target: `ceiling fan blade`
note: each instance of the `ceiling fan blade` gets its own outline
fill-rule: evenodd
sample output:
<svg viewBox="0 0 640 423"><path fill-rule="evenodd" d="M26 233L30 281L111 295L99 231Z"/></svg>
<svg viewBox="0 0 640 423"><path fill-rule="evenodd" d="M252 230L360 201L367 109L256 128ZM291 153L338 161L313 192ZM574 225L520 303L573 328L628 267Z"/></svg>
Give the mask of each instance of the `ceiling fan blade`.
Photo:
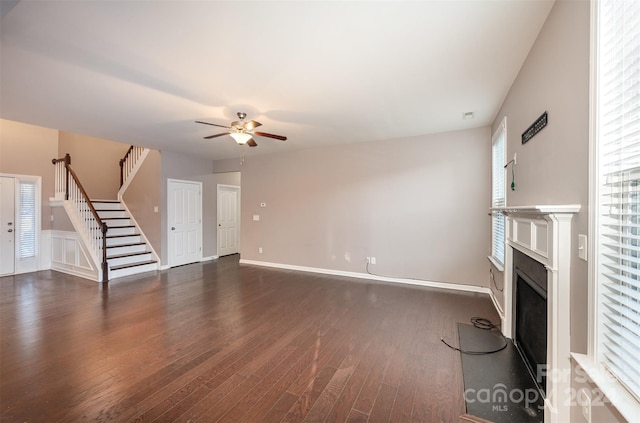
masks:
<svg viewBox="0 0 640 423"><path fill-rule="evenodd" d="M254 129L262 125L261 123L253 120L252 120L245 123L245 129L249 131Z"/></svg>
<svg viewBox="0 0 640 423"><path fill-rule="evenodd" d="M251 147L257 147L258 145L252 137L246 144L250 146Z"/></svg>
<svg viewBox="0 0 640 423"><path fill-rule="evenodd" d="M263 132L256 131L252 133L256 134L255 135L267 137L276 139L284 141L288 140L286 136L277 135Z"/></svg>
<svg viewBox="0 0 640 423"><path fill-rule="evenodd" d="M224 132L226 133L222 133L209 136L204 137L204 139L210 139L230 134L230 132Z"/></svg>
<svg viewBox="0 0 640 423"><path fill-rule="evenodd" d="M200 121L194 121L197 123L209 125L213 126L220 127L228 129L231 129L229 128L231 127L222 125L211 123Z"/></svg>

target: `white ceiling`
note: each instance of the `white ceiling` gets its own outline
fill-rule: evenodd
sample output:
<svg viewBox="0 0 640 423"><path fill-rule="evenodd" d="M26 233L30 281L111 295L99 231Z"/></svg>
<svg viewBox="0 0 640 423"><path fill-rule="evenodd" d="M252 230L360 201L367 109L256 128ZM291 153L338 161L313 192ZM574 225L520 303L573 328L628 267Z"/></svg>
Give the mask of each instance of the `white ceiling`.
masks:
<svg viewBox="0 0 640 423"><path fill-rule="evenodd" d="M282 151L330 144L383 140L490 125L519 70L553 4L553 0L495 0L402 2L204 1L2 1L0 68L1 89L0 114L2 118L123 142L188 153L216 159ZM228 136L208 141L201 138L224 130L194 123L197 119L227 125L239 110L263 124L262 131L289 136L286 142L257 137L259 148L240 147ZM462 120L463 112L475 112L474 120Z"/></svg>

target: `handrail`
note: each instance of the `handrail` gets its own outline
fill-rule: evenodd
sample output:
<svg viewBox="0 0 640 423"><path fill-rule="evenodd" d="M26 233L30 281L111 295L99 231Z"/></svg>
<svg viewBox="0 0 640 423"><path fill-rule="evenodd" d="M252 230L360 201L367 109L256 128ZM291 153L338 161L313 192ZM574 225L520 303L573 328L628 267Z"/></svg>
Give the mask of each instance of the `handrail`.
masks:
<svg viewBox="0 0 640 423"><path fill-rule="evenodd" d="M120 187L122 187L133 170L144 150L144 148L142 147L131 145L122 159L119 160L120 170Z"/></svg>
<svg viewBox="0 0 640 423"><path fill-rule="evenodd" d="M56 167L56 193L60 192L61 184L60 178L64 178L65 190L65 200L71 199L78 213L84 222L85 226L86 235L92 247L99 253L101 253L102 278L102 282L108 282L108 271L106 241L107 225L102 221L74 170L71 166L71 159L69 154L66 154L64 158L58 159L53 159L52 162ZM96 233L95 226L90 225L89 220L94 219L101 234ZM65 172L61 172L62 163L64 166ZM90 211L90 216L85 212ZM73 180L73 186L69 183Z"/></svg>
<svg viewBox="0 0 640 423"><path fill-rule="evenodd" d="M89 199L88 195L79 180L74 170L68 164L67 168L69 172L72 176L75 182L86 201L88 206L94 217L100 226L104 225L95 208L92 203Z"/></svg>

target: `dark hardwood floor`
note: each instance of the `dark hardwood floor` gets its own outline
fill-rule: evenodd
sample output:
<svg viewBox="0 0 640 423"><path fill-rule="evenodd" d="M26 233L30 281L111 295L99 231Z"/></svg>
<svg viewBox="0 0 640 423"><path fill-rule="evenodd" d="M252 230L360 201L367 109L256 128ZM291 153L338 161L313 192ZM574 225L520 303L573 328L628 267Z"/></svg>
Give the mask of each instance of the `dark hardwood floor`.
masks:
<svg viewBox="0 0 640 423"><path fill-rule="evenodd" d="M0 278L0 419L4 422L104 421L223 422L457 422L464 409L460 355L440 343L441 335L457 344L456 324L480 315L496 322L498 318L487 296L257 267L238 264L237 255L211 262L185 266L158 273L113 281L106 287L91 281L51 271Z"/></svg>

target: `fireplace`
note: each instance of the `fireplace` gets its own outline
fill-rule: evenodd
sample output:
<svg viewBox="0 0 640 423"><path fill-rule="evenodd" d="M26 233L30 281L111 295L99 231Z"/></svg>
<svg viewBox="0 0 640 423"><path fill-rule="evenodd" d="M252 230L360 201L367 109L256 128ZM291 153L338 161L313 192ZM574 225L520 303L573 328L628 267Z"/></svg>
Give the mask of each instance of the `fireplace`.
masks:
<svg viewBox="0 0 640 423"><path fill-rule="evenodd" d="M506 216L505 223L506 246L504 268L504 310L497 307L500 314L503 334L514 341L530 366L535 379L544 393L544 421L548 423L559 423L571 420L570 403L575 400L571 396L570 328L571 279L572 233L571 222L574 215L580 211L580 205L535 205L495 208L491 212L500 212Z"/></svg>
<svg viewBox="0 0 640 423"><path fill-rule="evenodd" d="M517 250L513 250L514 301L515 334L514 343L537 385L539 390L544 394L546 390L547 342L547 274L545 266Z"/></svg>

